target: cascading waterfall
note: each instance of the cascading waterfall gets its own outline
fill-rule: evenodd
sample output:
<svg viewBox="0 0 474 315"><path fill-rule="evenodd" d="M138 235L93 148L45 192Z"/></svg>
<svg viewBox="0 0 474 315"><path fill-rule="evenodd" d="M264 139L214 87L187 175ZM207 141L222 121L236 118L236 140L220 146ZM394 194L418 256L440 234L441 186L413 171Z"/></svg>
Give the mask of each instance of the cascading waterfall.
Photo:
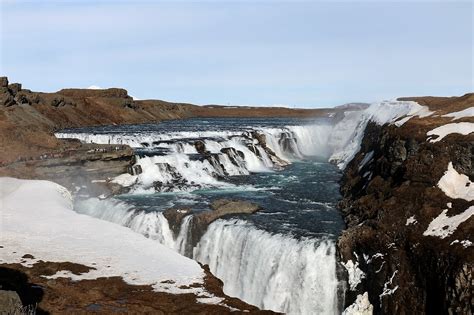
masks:
<svg viewBox="0 0 474 315"><path fill-rule="evenodd" d="M131 193L193 190L206 187L227 188L234 185L221 179L225 177L278 170L281 164L314 156L331 161L343 169L358 150L367 124L370 120L380 124L393 122L405 115L414 115L420 106L410 102L392 102L379 106L371 106L367 110L346 112L331 121L320 121L315 124L288 125L284 127L257 127L237 130L185 131L158 132L148 129L137 132L118 132L106 133L72 132L56 133L57 138L76 138L86 142L109 144L127 144L144 152L138 156L137 163L142 172L133 176ZM184 217L178 235L173 235L168 222L161 212L155 211L148 212L136 210L124 203L112 200L89 199L77 202L76 211L126 226L204 264L208 264L212 272L224 282L224 292L262 308L293 314L338 314L335 244L332 240L319 237L297 239L288 235L267 232L243 220L218 220L210 224L195 248L191 248L190 238L193 216ZM198 149L197 140L204 144ZM264 143L259 135L264 135Z"/></svg>
<svg viewBox="0 0 474 315"><path fill-rule="evenodd" d="M190 240L191 236L190 232L190 228L192 223L193 217L192 215L189 215L184 218L182 223L180 229L179 233L176 239L174 248L180 253L183 255L190 257L192 256L191 254L192 248L190 248L191 243Z"/></svg>
<svg viewBox="0 0 474 315"><path fill-rule="evenodd" d="M292 314L337 314L337 287L335 247L333 241L297 240L287 236L275 235L255 228L244 221L238 220L227 221L219 220L210 225L194 250L194 259L204 264L208 264L212 273L224 282L224 290L226 294L238 297L261 308Z"/></svg>
<svg viewBox="0 0 474 315"><path fill-rule="evenodd" d="M210 224L194 249L191 248L190 232L193 216L189 215L183 219L179 233L175 239L165 217L159 212L147 212L133 210L125 203L111 199L102 200L94 198L76 202L75 211L128 227L136 232L159 242L210 267L211 272L224 282L224 292L231 296L235 296L258 307L291 314L337 314L338 310L335 245L333 241L310 239L297 240L293 237L270 233L256 228L244 220L218 220Z"/></svg>
<svg viewBox="0 0 474 315"><path fill-rule="evenodd" d="M157 241L166 246L173 249L178 249L168 222L161 212L151 212L137 211L125 203L112 199L106 199L102 200L97 198L91 198L83 200L77 200L73 209L79 213L84 214L104 220L119 224L128 227L134 231Z"/></svg>

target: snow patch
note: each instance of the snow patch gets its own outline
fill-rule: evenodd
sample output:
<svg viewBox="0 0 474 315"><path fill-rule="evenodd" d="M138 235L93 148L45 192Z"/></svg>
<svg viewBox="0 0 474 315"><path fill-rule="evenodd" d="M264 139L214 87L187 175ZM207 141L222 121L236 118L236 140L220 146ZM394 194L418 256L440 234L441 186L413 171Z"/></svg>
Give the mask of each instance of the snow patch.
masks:
<svg viewBox="0 0 474 315"><path fill-rule="evenodd" d="M444 117L452 117L452 120L456 120L462 118L469 117L473 117L474 115L474 107L469 107L469 108L456 112L449 113L441 116Z"/></svg>
<svg viewBox="0 0 474 315"><path fill-rule="evenodd" d="M200 303L207 304L219 304L225 299L218 297L213 296L211 297L202 297L196 298L196 301Z"/></svg>
<svg viewBox="0 0 474 315"><path fill-rule="evenodd" d="M385 296L391 295L397 290L399 286L398 285L390 289L388 286L393 284L393 281L395 276L398 272L398 270L395 270L390 279L384 284L384 288L382 293L379 296L381 302L383 300L381 299Z"/></svg>
<svg viewBox="0 0 474 315"><path fill-rule="evenodd" d="M131 186L136 183L138 177L127 173L124 173L114 178L111 182L114 183L118 184L124 187L128 187Z"/></svg>
<svg viewBox="0 0 474 315"><path fill-rule="evenodd" d="M351 259L345 263L342 263L346 270L347 270L349 278L348 281L350 286L350 290L355 291L356 287L360 284L363 278L365 278L365 274L359 267L358 269L359 264L358 262L354 263Z"/></svg>
<svg viewBox="0 0 474 315"><path fill-rule="evenodd" d="M384 254L380 253L375 253L377 254L372 255L372 257L369 257L369 255L363 254L364 261L368 264L372 262L373 260L377 258L381 258L384 257Z"/></svg>
<svg viewBox="0 0 474 315"><path fill-rule="evenodd" d="M458 173L454 168L451 161L449 162L447 171L446 171L437 184L440 189L449 197L455 199L463 199L467 201L474 201L474 183L469 180L468 176Z"/></svg>
<svg viewBox="0 0 474 315"><path fill-rule="evenodd" d="M342 314L345 315L372 315L373 313L373 305L370 303L367 292L366 292L361 295L358 295L355 302L346 308Z"/></svg>
<svg viewBox="0 0 474 315"><path fill-rule="evenodd" d="M470 241L468 240L458 241L460 240L455 240L449 245L453 245L458 243L462 245L465 248L472 246L474 244Z"/></svg>
<svg viewBox="0 0 474 315"><path fill-rule="evenodd" d="M427 135L432 143L437 142L441 140L448 135L454 133L463 135L467 135L474 132L474 123L466 122L462 122L458 123L452 123L440 126L432 130L427 132ZM438 137L434 139L431 139L433 135Z"/></svg>
<svg viewBox="0 0 474 315"><path fill-rule="evenodd" d="M406 226L413 224L416 224L417 223L417 219L416 221L415 216L413 216L409 217L406 221Z"/></svg>
<svg viewBox="0 0 474 315"><path fill-rule="evenodd" d="M196 262L177 253L154 241L116 224L79 214L73 211L71 194L64 187L48 181L32 180L23 180L2 177L0 181L0 203L2 207L0 218L2 225L2 237L1 262L6 263L21 262L23 254L30 254L39 260L55 262L67 261L97 268L75 277L69 273L59 273L54 277L68 277L76 280L103 277L121 276L127 283L135 285L152 285L155 290L180 293L187 292L202 292L202 288L180 289L179 287L203 282L204 272ZM173 280L174 284L166 284L161 281Z"/></svg>
<svg viewBox="0 0 474 315"><path fill-rule="evenodd" d="M446 216L448 209L443 210L441 214L432 221L429 225L427 229L422 235L429 236L437 236L443 239L452 234L456 230L459 225L471 217L474 213L474 206L471 206L463 212L457 215L450 217Z"/></svg>
<svg viewBox="0 0 474 315"><path fill-rule="evenodd" d="M394 124L398 127L402 126L405 123L412 118L416 116L420 118L428 117L429 116L433 114L435 112L430 111L428 107L426 106L422 106L418 104L414 105L413 105L410 111L406 116L402 118L397 120Z"/></svg>

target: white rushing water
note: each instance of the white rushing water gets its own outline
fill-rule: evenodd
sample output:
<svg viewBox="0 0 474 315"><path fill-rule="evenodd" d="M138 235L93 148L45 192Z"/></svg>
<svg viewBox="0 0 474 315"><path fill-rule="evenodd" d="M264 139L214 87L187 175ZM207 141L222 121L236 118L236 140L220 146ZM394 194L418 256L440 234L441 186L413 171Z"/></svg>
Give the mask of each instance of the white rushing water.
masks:
<svg viewBox="0 0 474 315"><path fill-rule="evenodd" d="M226 294L240 298L263 309L267 309L290 314L337 314L337 287L335 247L333 242L329 241L303 240L299 241L288 236L276 235L257 229L244 221L238 220L227 221L219 220L211 224L194 251L194 259L204 264L208 264L212 273L224 282L224 290Z"/></svg>
<svg viewBox="0 0 474 315"><path fill-rule="evenodd" d="M175 240L171 231L167 220L161 212L152 212L136 211L130 206L123 202L113 199L107 199L103 200L96 198L90 198L85 200L79 200L75 203L74 210L79 213L84 214L104 220L119 224L128 227L134 231L152 239L156 240L169 248L179 251L179 247Z"/></svg>
<svg viewBox="0 0 474 315"><path fill-rule="evenodd" d="M200 263L209 265L211 272L224 282L224 292L261 308L292 314L337 314L338 310L335 244L332 240L297 240L289 236L274 234L261 230L242 220L218 220L211 223L191 254L187 250L190 244L190 228L192 221L192 214L183 219L179 233L175 239L165 217L159 212L149 212L135 211L125 203L111 199L102 200L94 198L76 202L75 211L125 226L174 250L192 257Z"/></svg>

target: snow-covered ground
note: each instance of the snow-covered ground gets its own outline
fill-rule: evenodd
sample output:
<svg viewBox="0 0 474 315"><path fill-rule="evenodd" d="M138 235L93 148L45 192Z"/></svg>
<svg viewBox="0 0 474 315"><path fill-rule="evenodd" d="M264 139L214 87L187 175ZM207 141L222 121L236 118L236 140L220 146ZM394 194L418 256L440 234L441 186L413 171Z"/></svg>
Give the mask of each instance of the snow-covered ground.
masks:
<svg viewBox="0 0 474 315"><path fill-rule="evenodd" d="M474 115L474 107L470 107L463 110L456 112L449 113L442 116L443 117L451 117L453 121L461 118L469 117L473 117Z"/></svg>
<svg viewBox="0 0 474 315"><path fill-rule="evenodd" d="M466 175L458 173L454 168L451 161L449 162L447 170L440 179L437 186L449 197L453 199L463 199L467 201L471 201L474 200L474 185ZM434 218L423 235L428 236L436 236L443 239L451 235L458 227L462 223L470 218L474 213L474 206L471 206L461 213L456 215L450 216L447 215L448 211L452 206L451 202L447 204L447 209L443 210L436 218Z"/></svg>
<svg viewBox="0 0 474 315"><path fill-rule="evenodd" d="M433 220L429 225L427 229L422 235L429 236L435 236L439 237L443 239L451 235L458 227L462 223L470 218L474 213L474 206L471 206L463 212L459 214L451 216L447 216L448 209L443 210L440 215L433 219Z"/></svg>
<svg viewBox="0 0 474 315"><path fill-rule="evenodd" d="M365 273L358 267L360 263L356 262L355 264L352 260L350 260L345 263L342 263L348 273L348 281L350 286L350 290L355 291L357 287L365 277Z"/></svg>
<svg viewBox="0 0 474 315"><path fill-rule="evenodd" d="M366 291L363 295L358 295L355 302L346 308L342 314L345 315L372 315L373 313L373 306L370 302Z"/></svg>
<svg viewBox="0 0 474 315"><path fill-rule="evenodd" d="M177 287L197 283L203 283L204 274L202 269L195 261L180 255L174 251L123 226L76 213L72 208L72 197L65 188L53 182L36 180L23 180L0 177L0 246L0 263L13 263L20 262L23 255L30 254L36 258L27 262L30 264L37 260L56 262L71 262L97 268L79 276L66 272L61 272L55 276L66 276L76 280L115 276L122 276L126 283L140 285L152 285L155 290L176 293L193 292L205 296L211 296L200 289L181 289ZM161 282L171 280L173 284Z"/></svg>
<svg viewBox="0 0 474 315"><path fill-rule="evenodd" d="M449 197L455 199L459 198L468 201L474 201L474 183L470 181L469 177L463 174L458 173L454 168L451 161L450 163L449 162L447 170L441 178L438 183L438 187Z"/></svg>
<svg viewBox="0 0 474 315"><path fill-rule="evenodd" d="M455 134L467 135L474 132L474 123L466 122L461 122L457 123L452 123L444 125L441 126L427 132L427 136L431 137L434 136L438 136L434 139L431 139L430 142L436 142L440 141L445 137L450 134L457 133Z"/></svg>

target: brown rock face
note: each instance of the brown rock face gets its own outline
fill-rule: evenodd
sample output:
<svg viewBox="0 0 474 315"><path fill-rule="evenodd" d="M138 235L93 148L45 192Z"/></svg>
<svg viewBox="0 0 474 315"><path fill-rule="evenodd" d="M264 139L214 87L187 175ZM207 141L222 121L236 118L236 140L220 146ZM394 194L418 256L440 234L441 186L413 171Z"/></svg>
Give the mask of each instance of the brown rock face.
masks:
<svg viewBox="0 0 474 315"><path fill-rule="evenodd" d="M401 127L368 124L360 151L346 168L342 181L341 189L344 197L340 205L348 227L339 239L338 247L343 260L357 261L365 276L355 292L348 291L347 302L352 303L356 295L367 291L376 314L471 314L473 310L472 301L474 297L472 286L474 263L474 247L460 244L462 240L472 240L474 225L473 217L460 224L453 234L443 239L435 236L423 236L429 225L445 208L449 217L462 213L474 203L461 199L451 199L436 186L451 161L456 171L474 180L474 134L467 135L451 134L441 141L433 143L426 140L426 132L442 124L450 123L451 119L434 116L423 119L413 118ZM467 104L464 97L452 98L446 103L446 99L438 99L446 105L440 107L434 98L429 98L430 108L437 109L439 114L461 110L460 104ZM366 156L372 156L365 164L361 163ZM459 120L474 122L472 117ZM466 98L474 99L472 94Z"/></svg>
<svg viewBox="0 0 474 315"><path fill-rule="evenodd" d="M188 208L184 209L178 208L170 208L172 209L168 209L163 212L164 217L168 220L170 228L173 232L175 236L176 237L179 233L183 219L187 216L191 214L192 214L192 210Z"/></svg>
<svg viewBox="0 0 474 315"><path fill-rule="evenodd" d="M97 97L106 98L132 98L128 94L127 90L119 88L109 88L107 89L63 89L57 92L59 94L75 98Z"/></svg>
<svg viewBox="0 0 474 315"><path fill-rule="evenodd" d="M12 95L14 96L19 92L22 90L22 85L19 83L13 83L8 85L8 88Z"/></svg>
<svg viewBox="0 0 474 315"><path fill-rule="evenodd" d="M8 86L8 78L6 77L0 77L0 88L7 88Z"/></svg>

